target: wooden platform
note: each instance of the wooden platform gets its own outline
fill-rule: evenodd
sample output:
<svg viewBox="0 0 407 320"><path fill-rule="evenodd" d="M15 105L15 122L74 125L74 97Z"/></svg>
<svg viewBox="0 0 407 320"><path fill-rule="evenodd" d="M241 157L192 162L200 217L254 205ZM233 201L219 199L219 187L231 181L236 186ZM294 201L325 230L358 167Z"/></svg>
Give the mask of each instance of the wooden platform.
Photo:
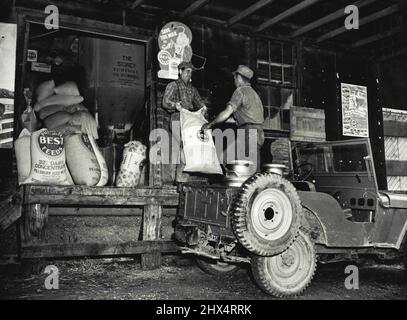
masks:
<svg viewBox="0 0 407 320"><path fill-rule="evenodd" d="M176 188L171 186L159 187L126 188L108 187L64 186L29 185L21 186L22 199L22 218L20 222L20 258L38 258L114 256L141 254L142 268L155 268L161 266L161 252L178 252L178 247L171 241L160 240L161 219L163 207L177 207L179 200L179 194ZM134 241L122 242L87 243L46 243L44 235L47 227L49 206L70 207L90 207L101 208L109 206L119 208L143 208L142 231L142 240L137 241L138 236L134 235Z"/></svg>
<svg viewBox="0 0 407 320"><path fill-rule="evenodd" d="M172 241L133 241L131 242L85 243L53 244L27 245L22 247L21 258L52 258L75 257L97 257L106 256L129 255L148 253L157 252L161 253L168 252L175 252L179 250L178 246Z"/></svg>

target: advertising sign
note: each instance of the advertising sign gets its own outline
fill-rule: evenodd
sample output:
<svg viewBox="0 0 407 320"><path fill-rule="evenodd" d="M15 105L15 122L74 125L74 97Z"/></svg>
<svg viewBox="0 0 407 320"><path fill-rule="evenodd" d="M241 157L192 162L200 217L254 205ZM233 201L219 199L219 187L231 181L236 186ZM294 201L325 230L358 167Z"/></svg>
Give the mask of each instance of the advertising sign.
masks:
<svg viewBox="0 0 407 320"><path fill-rule="evenodd" d="M192 32L185 24L178 22L168 22L161 30L158 37L158 43L160 50L157 56L157 58L160 64L160 69L158 72L158 77L166 79L178 79L178 65L184 61L190 61L192 57L192 49L190 45L192 41Z"/></svg>
<svg viewBox="0 0 407 320"><path fill-rule="evenodd" d="M342 116L342 128L344 136L363 137L369 137L368 118L368 109L367 92L367 88L368 87L344 83L341 83Z"/></svg>
<svg viewBox="0 0 407 320"><path fill-rule="evenodd" d="M12 148L13 142L14 112L14 93L16 56L16 48L17 26L16 24L0 23L0 100L0 148Z"/></svg>

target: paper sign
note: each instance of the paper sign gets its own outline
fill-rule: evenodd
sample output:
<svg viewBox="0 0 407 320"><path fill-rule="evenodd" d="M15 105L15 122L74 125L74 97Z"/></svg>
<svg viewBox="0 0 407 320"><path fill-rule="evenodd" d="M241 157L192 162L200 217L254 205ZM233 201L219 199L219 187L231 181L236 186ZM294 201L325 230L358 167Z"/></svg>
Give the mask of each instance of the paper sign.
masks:
<svg viewBox="0 0 407 320"><path fill-rule="evenodd" d="M16 48L17 24L0 23L0 148L13 148L14 109L14 93L16 58Z"/></svg>
<svg viewBox="0 0 407 320"><path fill-rule="evenodd" d="M367 88L368 87L344 83L341 83L342 111L343 136L365 137L369 137L368 118L368 109L367 92Z"/></svg>
<svg viewBox="0 0 407 320"><path fill-rule="evenodd" d="M51 65L45 63L33 62L32 61L31 70L34 71L46 73L51 73Z"/></svg>
<svg viewBox="0 0 407 320"><path fill-rule="evenodd" d="M38 57L38 53L37 50L28 49L27 54L27 61L30 62L37 62Z"/></svg>

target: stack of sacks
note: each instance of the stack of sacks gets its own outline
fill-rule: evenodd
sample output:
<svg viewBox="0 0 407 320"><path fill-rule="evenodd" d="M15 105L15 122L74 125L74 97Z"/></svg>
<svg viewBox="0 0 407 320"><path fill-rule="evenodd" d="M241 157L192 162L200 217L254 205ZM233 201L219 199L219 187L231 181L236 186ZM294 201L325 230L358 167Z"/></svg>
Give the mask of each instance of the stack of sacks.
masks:
<svg viewBox="0 0 407 320"><path fill-rule="evenodd" d="M34 107L34 110L39 113L39 118L44 121L44 125L47 129L57 131L61 133L65 136L74 133L85 133L97 139L98 138L97 129L97 124L94 118L88 113L87 108L82 105L84 98L80 94L76 84L71 81L66 82L55 88L54 80L50 80L39 85L36 90L37 102Z"/></svg>

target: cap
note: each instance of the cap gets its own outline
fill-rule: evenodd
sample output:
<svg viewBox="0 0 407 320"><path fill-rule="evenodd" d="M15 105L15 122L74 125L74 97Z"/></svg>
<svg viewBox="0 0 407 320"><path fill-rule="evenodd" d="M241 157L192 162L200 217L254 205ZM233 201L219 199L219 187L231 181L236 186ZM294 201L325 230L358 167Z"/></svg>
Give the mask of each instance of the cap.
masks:
<svg viewBox="0 0 407 320"><path fill-rule="evenodd" d="M250 68L244 65L239 65L235 72L231 72L234 74L239 74L249 79L250 80L253 76L254 73L253 72Z"/></svg>
<svg viewBox="0 0 407 320"><path fill-rule="evenodd" d="M184 62L182 62L178 65L178 69L184 69L189 68L193 70L197 70L196 69L189 60L188 62L182 61Z"/></svg>

